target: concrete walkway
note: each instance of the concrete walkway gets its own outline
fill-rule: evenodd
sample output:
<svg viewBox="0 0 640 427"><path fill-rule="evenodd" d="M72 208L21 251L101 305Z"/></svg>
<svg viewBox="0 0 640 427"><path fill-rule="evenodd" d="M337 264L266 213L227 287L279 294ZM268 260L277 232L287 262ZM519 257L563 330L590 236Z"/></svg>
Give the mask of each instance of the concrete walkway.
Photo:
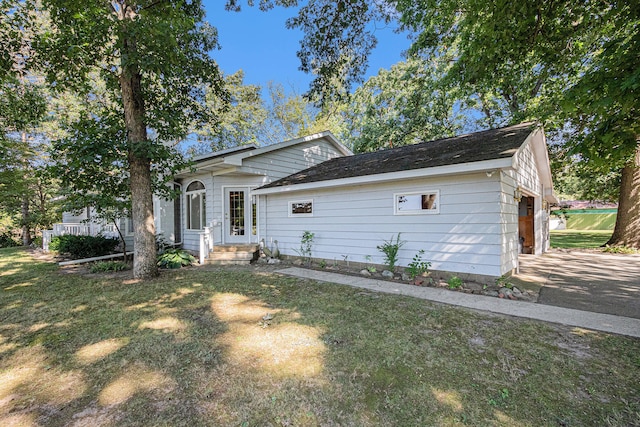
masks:
<svg viewBox="0 0 640 427"><path fill-rule="evenodd" d="M349 276L335 273L293 267L275 271L281 274L325 282L335 283L385 293L409 296L446 304L507 315L561 324L610 333L640 338L640 319L585 311L528 302L507 300L479 295L472 295L438 288L422 287L361 277Z"/></svg>

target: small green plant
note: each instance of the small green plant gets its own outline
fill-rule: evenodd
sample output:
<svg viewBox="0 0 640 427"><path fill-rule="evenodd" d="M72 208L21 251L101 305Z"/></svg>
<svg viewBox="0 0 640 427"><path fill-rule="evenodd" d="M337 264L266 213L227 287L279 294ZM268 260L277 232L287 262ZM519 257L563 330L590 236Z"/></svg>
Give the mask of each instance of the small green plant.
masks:
<svg viewBox="0 0 640 427"><path fill-rule="evenodd" d="M105 261L101 262L97 262L90 266L90 273L96 273L107 272L114 271L112 272L123 271L129 269L129 265L122 261Z"/></svg>
<svg viewBox="0 0 640 427"><path fill-rule="evenodd" d="M502 276L497 279L496 280L496 285L499 287L503 288L512 289L514 285L513 284L509 282L509 278L506 276Z"/></svg>
<svg viewBox="0 0 640 427"><path fill-rule="evenodd" d="M319 264L319 267L324 269L325 267L326 269L327 264L326 260L321 260Z"/></svg>
<svg viewBox="0 0 640 427"><path fill-rule="evenodd" d="M300 248L295 251L303 260L306 264L311 264L312 248L313 243L315 234L309 231L304 231L301 240Z"/></svg>
<svg viewBox="0 0 640 427"><path fill-rule="evenodd" d="M184 266L188 266L193 264L196 262L196 258L188 252L182 249L168 249L158 256L158 260L157 265L162 268L166 268L173 269L180 268Z"/></svg>
<svg viewBox="0 0 640 427"><path fill-rule="evenodd" d="M447 281L449 289L456 289L462 287L463 283L462 279L456 276L453 276Z"/></svg>
<svg viewBox="0 0 640 427"><path fill-rule="evenodd" d="M411 279L415 279L416 277L421 275L428 271L428 269L431 265L431 263L427 261L422 261L422 256L424 255L425 251L421 249L413 258L407 269L407 273L408 273Z"/></svg>
<svg viewBox="0 0 640 427"><path fill-rule="evenodd" d="M342 256L344 261L346 264L347 268L349 268L349 264L348 255L340 255Z"/></svg>
<svg viewBox="0 0 640 427"><path fill-rule="evenodd" d="M384 254L384 261L388 269L393 272L395 271L396 264L398 260L398 253L400 249L406 242L399 239L401 235L399 232L394 242L393 236L389 241L385 241L382 245L377 246L377 249Z"/></svg>
<svg viewBox="0 0 640 427"><path fill-rule="evenodd" d="M635 254L640 253L640 250L632 247L624 246L611 246L607 245L603 248L603 252L609 253L624 254Z"/></svg>
<svg viewBox="0 0 640 427"><path fill-rule="evenodd" d="M376 273L377 271L377 270L374 266L371 265L366 267L366 269L371 273ZM369 263L372 263L372 258L370 255L366 255L368 256L365 256L365 260Z"/></svg>

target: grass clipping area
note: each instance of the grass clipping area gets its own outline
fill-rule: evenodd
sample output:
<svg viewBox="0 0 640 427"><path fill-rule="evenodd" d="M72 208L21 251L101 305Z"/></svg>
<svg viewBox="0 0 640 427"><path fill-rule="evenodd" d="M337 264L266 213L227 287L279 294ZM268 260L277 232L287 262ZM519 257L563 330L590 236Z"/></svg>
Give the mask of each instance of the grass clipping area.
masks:
<svg viewBox="0 0 640 427"><path fill-rule="evenodd" d="M342 286L286 278L253 268L208 270L196 268L165 272L157 280L142 282L120 278L62 273L55 264L34 260L20 248L0 251L0 425L46 426L206 425L219 426L387 426L450 425L533 426L638 425L640 421L640 340L448 307L406 297L377 294Z"/></svg>

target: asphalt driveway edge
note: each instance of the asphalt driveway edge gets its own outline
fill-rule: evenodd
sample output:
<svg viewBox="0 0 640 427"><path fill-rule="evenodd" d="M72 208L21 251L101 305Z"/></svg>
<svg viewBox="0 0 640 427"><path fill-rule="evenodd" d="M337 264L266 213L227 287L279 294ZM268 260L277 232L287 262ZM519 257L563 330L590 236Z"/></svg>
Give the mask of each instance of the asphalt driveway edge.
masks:
<svg viewBox="0 0 640 427"><path fill-rule="evenodd" d="M528 302L507 300L479 295L473 295L436 288L421 287L399 283L307 269L294 267L274 271L280 274L301 278L344 285L386 293L413 297L435 302L495 313L555 323L598 331L640 338L640 319L597 313Z"/></svg>

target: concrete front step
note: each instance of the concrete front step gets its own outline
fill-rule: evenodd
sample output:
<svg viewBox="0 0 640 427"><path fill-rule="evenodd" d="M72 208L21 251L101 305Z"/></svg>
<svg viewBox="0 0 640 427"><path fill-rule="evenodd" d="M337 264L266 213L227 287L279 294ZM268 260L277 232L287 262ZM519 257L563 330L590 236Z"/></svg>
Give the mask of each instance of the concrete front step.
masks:
<svg viewBox="0 0 640 427"><path fill-rule="evenodd" d="M210 253L209 258L224 260L243 259L252 259L256 256L256 252L245 251L239 252L217 252L213 251L215 252Z"/></svg>
<svg viewBox="0 0 640 427"><path fill-rule="evenodd" d="M259 246L255 244L251 245L223 245L215 246L214 249L206 260L206 263L212 265L229 265L248 264L258 257L259 253Z"/></svg>
<svg viewBox="0 0 640 427"><path fill-rule="evenodd" d="M218 245L214 246L213 253L226 252L256 252L259 248L259 244L236 244L234 245L230 244L228 245Z"/></svg>
<svg viewBox="0 0 640 427"><path fill-rule="evenodd" d="M208 258L207 260L206 258L206 264L211 265L247 265L251 264L252 260L221 260Z"/></svg>

